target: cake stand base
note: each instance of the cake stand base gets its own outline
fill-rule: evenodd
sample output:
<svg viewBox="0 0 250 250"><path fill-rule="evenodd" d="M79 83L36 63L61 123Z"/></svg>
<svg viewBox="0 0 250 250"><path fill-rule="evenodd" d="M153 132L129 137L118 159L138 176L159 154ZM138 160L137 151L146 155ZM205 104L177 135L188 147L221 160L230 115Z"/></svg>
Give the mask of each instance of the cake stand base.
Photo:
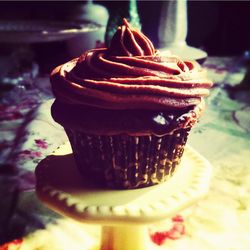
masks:
<svg viewBox="0 0 250 250"><path fill-rule="evenodd" d="M163 48L160 49L161 53L164 53L169 54L169 52L174 55L178 56L184 60L195 60L201 64L205 61L207 57L207 53L201 49L190 46L185 43L181 46L170 46Z"/></svg>
<svg viewBox="0 0 250 250"><path fill-rule="evenodd" d="M114 190L101 188L92 183L88 180L83 178L78 172L73 159L71 148L69 142L56 150L53 155L50 155L39 163L36 169L36 174L37 182L36 191L39 198L50 208L63 215L84 223L93 223L102 225L102 234L100 248L102 250L152 250L158 248L150 240L147 225L154 222L164 220L176 214L181 210L190 206L206 195L208 191L210 176L211 178L211 166L208 161L194 150L187 146L180 165L173 176L167 181L161 184L145 188L130 190Z"/></svg>

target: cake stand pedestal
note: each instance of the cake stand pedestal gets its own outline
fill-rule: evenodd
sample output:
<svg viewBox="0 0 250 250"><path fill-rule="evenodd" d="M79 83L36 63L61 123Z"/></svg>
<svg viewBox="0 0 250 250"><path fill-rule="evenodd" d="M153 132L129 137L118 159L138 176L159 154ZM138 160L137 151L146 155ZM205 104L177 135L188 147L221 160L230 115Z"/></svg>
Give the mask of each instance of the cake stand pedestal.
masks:
<svg viewBox="0 0 250 250"><path fill-rule="evenodd" d="M185 60L196 60L200 63L204 62L207 56L206 52L200 49L187 45L186 39L188 32L187 0L170 0L168 1L163 1L162 5L160 17L158 34L160 51L164 54L165 53L168 55L170 51L172 55L176 55Z"/></svg>
<svg viewBox="0 0 250 250"><path fill-rule="evenodd" d="M187 146L180 165L173 176L167 181L161 184L145 188L130 190L117 190L105 189L98 187L80 175L75 165L70 145L71 144L67 143L57 149L54 153L43 160L37 165L36 172L37 184L36 191L39 198L43 202L51 209L63 215L84 223L93 223L102 225L102 236L100 242L100 250L148 250L157 249L150 239L147 227L148 224L164 220L174 215L183 209L192 205L205 196L208 191L209 183L211 175L211 166L209 162L193 149Z"/></svg>

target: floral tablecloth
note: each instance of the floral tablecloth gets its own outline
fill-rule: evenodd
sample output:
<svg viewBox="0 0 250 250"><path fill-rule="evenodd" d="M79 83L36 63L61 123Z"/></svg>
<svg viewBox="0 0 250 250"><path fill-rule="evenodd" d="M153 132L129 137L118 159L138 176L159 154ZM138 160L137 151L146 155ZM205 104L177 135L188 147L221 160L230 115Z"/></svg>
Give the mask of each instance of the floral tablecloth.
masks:
<svg viewBox="0 0 250 250"><path fill-rule="evenodd" d="M249 74L250 66L240 58L220 58L212 57L207 59L204 65L207 69L209 77L214 81L215 85L207 102L207 109L201 120L193 130L189 138L189 144L209 160L213 166L213 175L209 195L193 207L182 212L169 220L149 226L149 234L155 245L160 249L225 250L250 250L250 159L250 79ZM34 191L35 183L34 170L38 162L67 140L63 129L53 121L50 115L50 106L53 101L48 77L36 77L32 86L20 95L16 93L6 93L7 97L1 99L0 108L0 250L15 249L97 249L98 245L97 239L100 235L100 228L96 226L80 224L69 219L62 217L45 207L37 198Z"/></svg>

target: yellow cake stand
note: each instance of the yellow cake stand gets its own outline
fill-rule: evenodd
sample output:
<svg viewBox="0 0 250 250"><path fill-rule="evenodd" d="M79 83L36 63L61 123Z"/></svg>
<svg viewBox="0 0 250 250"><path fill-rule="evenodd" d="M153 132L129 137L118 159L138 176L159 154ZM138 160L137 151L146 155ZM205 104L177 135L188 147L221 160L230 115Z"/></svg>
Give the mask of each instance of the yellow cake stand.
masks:
<svg viewBox="0 0 250 250"><path fill-rule="evenodd" d="M51 209L63 215L84 223L93 223L102 225L102 236L100 240L100 250L149 250L158 249L158 247L152 243L149 237L147 225L155 222L164 220L174 215L180 211L192 205L207 194L211 175L211 166L208 161L193 149L187 146L180 165L176 171L173 177L164 183L150 187L131 190L118 190L102 189L97 187L88 180L79 175L78 171L75 165L70 144L68 143L59 148L52 154L39 163L36 169L37 186L36 191L39 198L43 202Z"/></svg>

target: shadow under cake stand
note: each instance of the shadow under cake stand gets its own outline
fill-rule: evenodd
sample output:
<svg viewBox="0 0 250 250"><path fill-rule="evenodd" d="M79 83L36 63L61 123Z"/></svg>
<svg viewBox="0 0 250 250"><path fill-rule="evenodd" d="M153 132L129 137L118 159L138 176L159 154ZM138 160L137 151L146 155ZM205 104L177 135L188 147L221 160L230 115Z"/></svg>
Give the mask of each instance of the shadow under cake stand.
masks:
<svg viewBox="0 0 250 250"><path fill-rule="evenodd" d="M211 174L211 166L209 162L191 147L187 146L180 165L173 176L167 181L161 184L145 188L129 190L114 190L99 188L79 174L75 165L70 144L66 143L57 149L54 153L43 160L39 163L36 169L36 174L37 184L36 191L40 200L53 210L63 215L84 223L102 224L102 236L100 240L100 250L149 250L158 248L150 240L147 227L148 224L164 220L174 215L180 211L192 205L205 196L208 191Z"/></svg>

